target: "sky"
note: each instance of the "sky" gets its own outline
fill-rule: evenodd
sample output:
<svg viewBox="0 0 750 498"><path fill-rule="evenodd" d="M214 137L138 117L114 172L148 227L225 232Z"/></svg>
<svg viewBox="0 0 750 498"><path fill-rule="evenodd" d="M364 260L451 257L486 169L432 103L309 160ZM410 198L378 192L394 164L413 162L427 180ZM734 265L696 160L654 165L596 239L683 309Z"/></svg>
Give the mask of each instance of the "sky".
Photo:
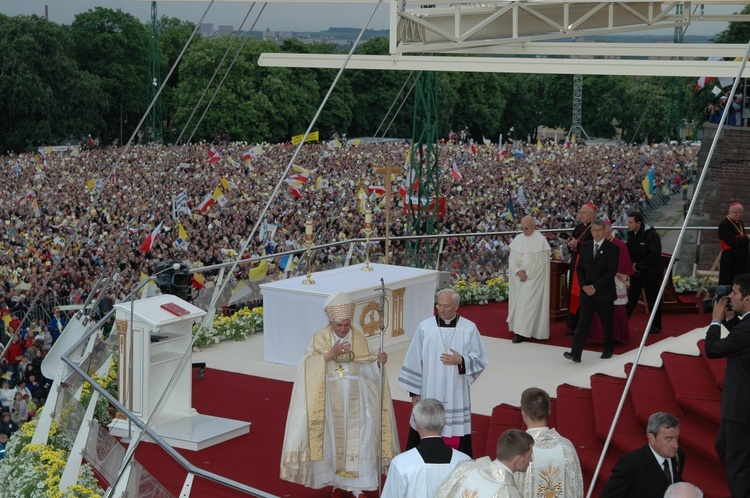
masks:
<svg viewBox="0 0 750 498"><path fill-rule="evenodd" d="M331 27L346 27L361 28L377 4L344 4L318 3L313 0L299 3L268 3L254 30L264 32L267 28L273 31L321 31ZM71 24L75 15L100 6L113 9L120 9L137 17L147 23L151 15L151 1L103 0L0 0L0 12L6 15L44 15L44 7L48 5L49 19L58 24ZM219 25L231 25L238 28L252 3L216 1L205 18L203 23L213 23L216 30ZM180 2L157 2L158 16L174 17L194 23L199 21L208 5L208 1L192 1ZM712 36L726 28L726 23L697 22L688 28L687 34ZM383 1L368 27L372 29L388 29L389 2ZM728 13L738 12L742 6L732 5L705 5L706 13ZM249 28L260 10L261 3L257 3L245 26ZM667 30L657 30L658 34L672 34Z"/></svg>

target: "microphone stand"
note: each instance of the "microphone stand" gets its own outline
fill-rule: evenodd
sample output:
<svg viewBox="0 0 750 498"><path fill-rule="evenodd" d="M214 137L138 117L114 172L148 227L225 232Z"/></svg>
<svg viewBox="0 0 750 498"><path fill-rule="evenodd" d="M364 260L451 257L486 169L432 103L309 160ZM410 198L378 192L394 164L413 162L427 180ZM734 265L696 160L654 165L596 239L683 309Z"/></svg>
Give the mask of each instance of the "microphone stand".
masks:
<svg viewBox="0 0 750 498"><path fill-rule="evenodd" d="M380 397L379 402L380 437L378 439L378 453L377 457L378 473L378 496L382 495L382 481L383 437L383 422L384 402L385 394L384 396L385 384L384 380L385 370L385 364L380 365L380 375L379 380L380 386L379 393ZM386 295L389 290L385 286L383 278L380 278L381 288L374 291L380 293L379 310L379 317L380 343L379 352L384 351L385 314L385 305Z"/></svg>

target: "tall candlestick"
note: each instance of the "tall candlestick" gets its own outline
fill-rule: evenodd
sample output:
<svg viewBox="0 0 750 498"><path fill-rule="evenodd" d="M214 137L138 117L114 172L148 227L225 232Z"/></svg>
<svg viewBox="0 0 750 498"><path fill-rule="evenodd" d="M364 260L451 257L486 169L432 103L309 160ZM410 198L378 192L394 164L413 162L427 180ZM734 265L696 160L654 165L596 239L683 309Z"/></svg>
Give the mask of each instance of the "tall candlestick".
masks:
<svg viewBox="0 0 750 498"><path fill-rule="evenodd" d="M313 222L312 220L308 218L306 221L306 227L305 225L306 231L307 232L305 232L307 236L312 236L313 234Z"/></svg>
<svg viewBox="0 0 750 498"><path fill-rule="evenodd" d="M368 208L365 213L365 224L371 224L372 222L372 210Z"/></svg>

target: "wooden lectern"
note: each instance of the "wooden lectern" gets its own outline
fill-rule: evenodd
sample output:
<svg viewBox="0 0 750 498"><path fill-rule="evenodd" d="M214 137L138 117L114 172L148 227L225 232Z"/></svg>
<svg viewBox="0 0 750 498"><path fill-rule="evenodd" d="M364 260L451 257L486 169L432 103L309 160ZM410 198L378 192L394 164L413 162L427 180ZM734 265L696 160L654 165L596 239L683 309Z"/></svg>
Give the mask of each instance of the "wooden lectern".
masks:
<svg viewBox="0 0 750 498"><path fill-rule="evenodd" d="M567 320L569 303L568 294L568 285L567 281L569 264L561 260L551 260L550 280L550 322L558 322Z"/></svg>

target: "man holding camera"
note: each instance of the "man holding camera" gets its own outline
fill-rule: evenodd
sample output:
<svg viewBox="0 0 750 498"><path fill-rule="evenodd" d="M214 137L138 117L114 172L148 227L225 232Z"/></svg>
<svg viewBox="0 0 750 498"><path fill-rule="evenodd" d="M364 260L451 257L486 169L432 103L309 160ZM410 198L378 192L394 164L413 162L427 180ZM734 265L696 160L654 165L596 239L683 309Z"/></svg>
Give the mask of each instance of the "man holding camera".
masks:
<svg viewBox="0 0 750 498"><path fill-rule="evenodd" d="M750 273L745 273L734 278L730 295L719 298L714 306L711 324L706 334L705 349L707 358L726 358L727 362L722 395L721 415L722 419L715 445L718 455L724 466L728 485L732 496L750 496L750 317ZM725 338L721 339L721 326L722 322L731 330ZM727 321L729 311L734 311L734 318Z"/></svg>

